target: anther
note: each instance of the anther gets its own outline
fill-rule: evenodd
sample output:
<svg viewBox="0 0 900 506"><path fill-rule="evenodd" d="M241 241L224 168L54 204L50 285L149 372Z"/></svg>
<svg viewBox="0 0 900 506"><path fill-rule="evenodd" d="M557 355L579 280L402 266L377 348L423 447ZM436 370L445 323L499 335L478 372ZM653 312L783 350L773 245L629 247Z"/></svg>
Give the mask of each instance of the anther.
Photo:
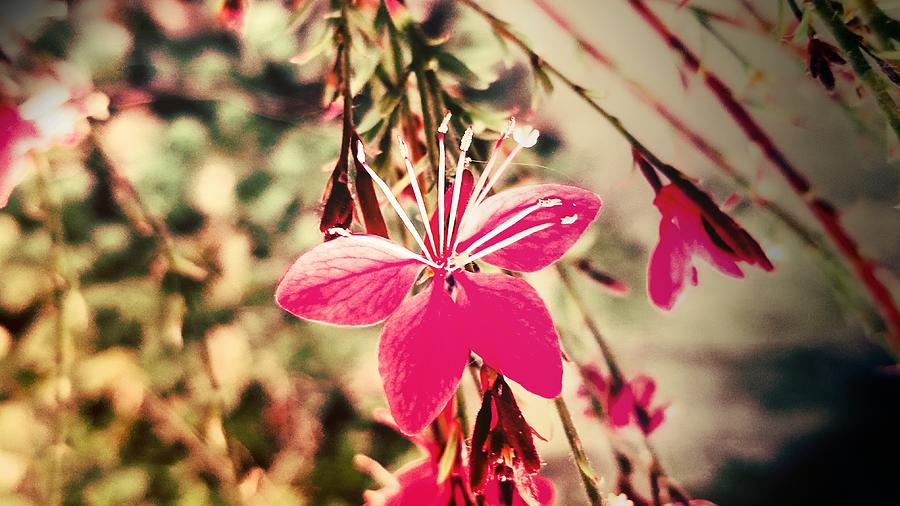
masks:
<svg viewBox="0 0 900 506"><path fill-rule="evenodd" d="M539 135L539 130L533 128L528 126L523 127L518 127L513 130L513 138L518 144L525 148L533 147L537 142Z"/></svg>
<svg viewBox="0 0 900 506"><path fill-rule="evenodd" d="M361 141L357 141L357 160L361 163L365 163L366 161L366 155L365 155L363 143Z"/></svg>
<svg viewBox="0 0 900 506"><path fill-rule="evenodd" d="M563 225L568 225L572 224L576 222L578 218L578 214L577 213L570 216L562 217L559 222Z"/></svg>
<svg viewBox="0 0 900 506"><path fill-rule="evenodd" d="M445 134L448 132L448 127L452 114L448 111L445 115L438 129L439 134L440 133Z"/></svg>
<svg viewBox="0 0 900 506"><path fill-rule="evenodd" d="M545 208L550 207L554 207L562 205L562 200L558 198L550 198L546 199L538 199L537 204L540 207Z"/></svg>
<svg viewBox="0 0 900 506"><path fill-rule="evenodd" d="M470 125L466 130L462 138L460 145L460 151L464 152L468 151L472 141L473 137L473 129Z"/></svg>
<svg viewBox="0 0 900 506"><path fill-rule="evenodd" d="M327 234L334 235L345 237L350 237L351 233L347 229L340 227L332 227L327 230Z"/></svg>
<svg viewBox="0 0 900 506"><path fill-rule="evenodd" d="M397 137L398 139L402 158L409 158L409 150L408 146L401 136L398 135Z"/></svg>
<svg viewBox="0 0 900 506"><path fill-rule="evenodd" d="M515 127L516 123L516 121L514 117L510 117L508 121L507 126L501 137L501 140L507 138L513 131Z"/></svg>

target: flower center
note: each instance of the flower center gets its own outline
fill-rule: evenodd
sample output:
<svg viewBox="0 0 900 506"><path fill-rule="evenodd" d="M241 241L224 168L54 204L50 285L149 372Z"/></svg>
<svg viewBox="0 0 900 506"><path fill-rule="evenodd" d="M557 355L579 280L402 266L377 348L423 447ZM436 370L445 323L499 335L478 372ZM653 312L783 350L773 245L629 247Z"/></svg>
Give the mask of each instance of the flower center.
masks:
<svg viewBox="0 0 900 506"><path fill-rule="evenodd" d="M437 184L437 238L429 223L427 209L409 154L408 144L398 137L402 154L421 220L425 226L424 237L417 229L388 186L367 163L362 143L357 142L357 159L379 187L421 250L421 255L408 251L404 256L413 257L448 276L464 269L465 265L513 244L556 224L552 222L542 223L525 229L495 242L490 242L541 209L564 205L560 198L543 198L516 213L470 244L462 251L457 251L461 236L474 211L485 200L496 183L511 164L515 156L524 148L533 146L537 140L539 131L529 128L515 128L515 120L511 118L506 129L498 140L473 189L469 200L460 211L460 196L463 172L468 162L467 153L473 138L472 127L467 128L461 140L456 173L456 183L453 187L449 209L445 216L447 206L445 193L446 165L444 138L451 115L448 111L438 129L439 161ZM495 170L497 155L503 142L511 133L518 144L504 159ZM577 214L560 219L560 224L567 225L577 221Z"/></svg>

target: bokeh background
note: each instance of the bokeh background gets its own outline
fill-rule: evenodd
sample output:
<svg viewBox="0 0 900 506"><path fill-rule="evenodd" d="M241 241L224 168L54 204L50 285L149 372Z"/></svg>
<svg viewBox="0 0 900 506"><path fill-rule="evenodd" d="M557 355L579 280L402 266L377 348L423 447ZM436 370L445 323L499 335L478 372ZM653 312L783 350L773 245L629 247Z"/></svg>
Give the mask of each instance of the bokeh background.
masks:
<svg viewBox="0 0 900 506"><path fill-rule="evenodd" d="M360 504L362 491L378 485L350 464L354 453L366 454L394 469L420 455L407 441L372 419L384 402L376 363L377 328L337 329L293 319L273 304L274 285L296 256L322 240L318 227L322 194L341 147L340 109L328 104L335 49L327 30L328 2L251 0L240 34L222 26L219 2L81 0L69 2L4 3L3 28L22 27L30 50L82 68L111 100L109 120L92 122L92 133L75 149L53 150L46 174L27 174L0 216L0 504L43 504L60 488L66 504L208 504L224 502L220 484L231 479L254 504ZM443 84L470 107L480 138L490 139L511 113L543 130L540 142L515 166L532 178L577 183L602 195L605 210L569 257L587 258L632 288L622 297L582 276L574 279L628 374L646 373L657 379L659 398L670 403L666 422L652 437L669 472L692 493L724 505L789 504L898 504L900 377L880 338L878 323L855 282L744 197L731 212L760 242L777 268L734 281L701 264L699 287L688 290L671 313L652 308L644 292L647 257L657 238L658 213L651 203L653 193L633 167L630 148L598 115L564 87L545 88L517 49L501 43L483 20L460 3L409 0L409 11L423 31L472 71L438 69ZM723 78L822 194L839 207L844 222L896 295L900 270L899 170L893 140L870 97L839 77L838 100L808 76L800 46L782 39L791 16L778 1L749 1L772 26L765 31L749 17L746 2L708 0L681 8L662 0L649 4ZM684 121L705 135L753 184L753 191L785 206L814 231L817 225L698 79L683 73L676 58L623 1L580 1L555 6L575 30L609 54L628 77L642 83ZM721 203L740 190L623 85L621 77L598 65L532 2L482 2L528 41L534 50L582 84L661 157L700 181ZM562 504L584 504L584 494L551 403L517 390L527 419L549 441L537 443ZM598 355L552 269L527 276L547 301L573 355L586 360ZM356 38L353 55L355 117L359 125L378 121L378 91L368 79L382 52L376 41ZM601 471L613 469L608 428L582 414L575 371L567 369L565 390L591 459ZM703 24L693 7L708 8L742 22ZM58 403L61 376L71 391ZM471 415L476 408L474 387L468 383ZM361 4L359 24L375 10Z"/></svg>

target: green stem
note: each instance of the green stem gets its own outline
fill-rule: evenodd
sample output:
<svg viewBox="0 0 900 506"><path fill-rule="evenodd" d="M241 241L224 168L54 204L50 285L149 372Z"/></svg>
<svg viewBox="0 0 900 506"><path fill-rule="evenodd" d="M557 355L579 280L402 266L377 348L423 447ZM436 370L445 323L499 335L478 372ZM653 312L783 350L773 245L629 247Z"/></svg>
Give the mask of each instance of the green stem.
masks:
<svg viewBox="0 0 900 506"><path fill-rule="evenodd" d="M54 440L51 450L52 463L49 495L49 504L59 505L63 503L66 478L66 463L64 457L68 439L68 429L67 416L71 385L70 375L71 361L71 336L67 328L65 302L67 291L71 288L70 279L63 265L64 238L59 206L54 203L49 190L49 166L45 157L38 157L37 185L43 201L43 208L51 238L50 261L53 286L53 302L56 312L55 328L56 338L53 376L55 396L54 419Z"/></svg>
<svg viewBox="0 0 900 506"><path fill-rule="evenodd" d="M596 323L590 316L590 311L586 303L575 286L565 266L561 263L557 263L556 268L560 278L569 295L575 303L579 311L582 315L584 324L588 329L600 349L608 369L613 382L612 388L617 389L621 387L625 382L624 377L615 355Z"/></svg>
<svg viewBox="0 0 900 506"><path fill-rule="evenodd" d="M876 4L874 0L857 0L856 2L860 9L868 19L868 24L878 40L881 49L887 51L894 49L893 40L900 41L900 22L890 17Z"/></svg>
<svg viewBox="0 0 900 506"><path fill-rule="evenodd" d="M890 85L881 75L870 66L861 49L859 39L843 22L840 15L831 4L830 0L814 0L814 5L817 13L830 30L835 39L846 55L854 71L875 97L877 103L897 137L900 138L900 113L895 102L890 93Z"/></svg>
<svg viewBox="0 0 900 506"><path fill-rule="evenodd" d="M574 457L589 500L592 505L596 505L607 506L608 504L600 489L600 480L590 464L583 447L581 440L575 427L569 410L562 396L555 398L554 402Z"/></svg>

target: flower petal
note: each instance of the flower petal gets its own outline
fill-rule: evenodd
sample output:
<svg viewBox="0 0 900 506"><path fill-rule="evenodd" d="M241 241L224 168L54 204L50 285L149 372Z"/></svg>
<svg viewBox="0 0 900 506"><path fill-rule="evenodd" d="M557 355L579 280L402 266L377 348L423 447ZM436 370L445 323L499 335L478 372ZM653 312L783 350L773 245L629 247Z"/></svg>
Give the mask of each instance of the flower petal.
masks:
<svg viewBox="0 0 900 506"><path fill-rule="evenodd" d="M390 409L401 431L408 434L418 433L438 415L455 391L468 361L469 351L459 324L461 319L457 308L443 287L443 280L436 277L432 287L414 296L402 304L386 322L379 344L379 369Z"/></svg>
<svg viewBox="0 0 900 506"><path fill-rule="evenodd" d="M659 241L651 256L648 273L648 292L652 302L661 309L670 310L674 305L678 295L684 288L685 278L690 274L693 267L691 263L690 253L685 247L680 236L680 229L669 220L664 218L660 223L659 230Z"/></svg>
<svg viewBox="0 0 900 506"><path fill-rule="evenodd" d="M15 108L7 105L0 105L0 208L4 207L13 189L18 182L24 169L27 165L21 158L27 147L23 141L36 137L38 133L32 122L23 119Z"/></svg>
<svg viewBox="0 0 900 506"><path fill-rule="evenodd" d="M470 349L476 353L491 367L535 394L547 398L554 398L560 394L562 377L562 363L559 338L548 311L537 292L526 281L502 274L478 274L470 275L459 273L453 277L462 289L457 301L465 319Z"/></svg>
<svg viewBox="0 0 900 506"><path fill-rule="evenodd" d="M445 232L448 237L452 236L451 232L457 231L459 227L459 221L465 208L470 200L474 185L474 178L472 174L468 169L464 169L462 173L462 185L460 189L459 198L457 205L457 214L454 221L454 230ZM449 217L452 206L452 198L455 182L449 185L444 194L444 215L445 225L449 226ZM439 237L438 218L438 212L436 208L431 217L429 224L434 237Z"/></svg>
<svg viewBox="0 0 900 506"><path fill-rule="evenodd" d="M554 263L578 240L597 215L601 206L601 199L592 192L577 187L557 184L541 184L521 187L504 191L488 198L473 212L462 233L465 239L456 250L461 251L517 214L543 200L559 199L562 204L536 210L517 223L478 247L473 253L509 238L532 227L548 223L552 225L484 257L486 262L505 269L523 272L537 271Z"/></svg>
<svg viewBox="0 0 900 506"><path fill-rule="evenodd" d="M276 291L276 300L281 307L300 318L338 325L371 325L387 318L400 304L409 291L422 265L419 261L402 255L398 245L377 236L343 236L318 245L298 258L282 279Z"/></svg>
<svg viewBox="0 0 900 506"><path fill-rule="evenodd" d="M438 505L448 504L451 492L448 481L438 485L438 467L433 460L427 458L412 463L398 471L396 477L400 486L399 492L388 499L384 506L405 506Z"/></svg>

